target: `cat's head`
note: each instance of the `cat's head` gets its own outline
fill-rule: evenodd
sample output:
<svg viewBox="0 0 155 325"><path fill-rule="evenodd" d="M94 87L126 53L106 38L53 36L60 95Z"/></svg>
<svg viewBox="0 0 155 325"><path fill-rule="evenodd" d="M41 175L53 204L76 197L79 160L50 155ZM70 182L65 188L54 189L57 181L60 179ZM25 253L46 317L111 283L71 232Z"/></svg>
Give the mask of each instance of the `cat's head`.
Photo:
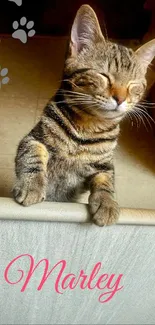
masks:
<svg viewBox="0 0 155 325"><path fill-rule="evenodd" d="M99 114L107 118L107 119L123 117L124 114L135 107L138 102L143 98L146 88L146 80L145 76L147 71L148 66L151 62L155 55L155 40L150 41L141 47L135 52L131 49L105 40L105 39L101 31L99 23L95 13L91 7L87 5L83 5L77 13L72 27L70 45L69 51L65 66L65 75L66 83L71 86L68 92L71 104L75 104L82 105L93 114ZM76 92L72 94L70 91Z"/></svg>

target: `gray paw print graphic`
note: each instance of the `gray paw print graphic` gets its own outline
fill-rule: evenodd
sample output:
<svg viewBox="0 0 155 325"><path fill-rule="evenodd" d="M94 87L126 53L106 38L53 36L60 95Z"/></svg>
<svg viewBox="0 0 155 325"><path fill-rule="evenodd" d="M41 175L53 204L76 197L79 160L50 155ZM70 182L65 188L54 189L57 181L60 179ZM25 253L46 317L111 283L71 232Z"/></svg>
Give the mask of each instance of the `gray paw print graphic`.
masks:
<svg viewBox="0 0 155 325"><path fill-rule="evenodd" d="M22 0L8 0L12 2L13 2L19 6L23 5L22 4Z"/></svg>
<svg viewBox="0 0 155 325"><path fill-rule="evenodd" d="M23 43L27 43L27 41L28 37L32 37L34 36L36 32L33 28L34 26L34 22L32 21L27 22L27 18L26 17L22 17L20 20L20 26L17 20L13 22L13 27L15 31L12 35L13 38L18 39ZM27 33L24 29L24 26L27 30Z"/></svg>
<svg viewBox="0 0 155 325"><path fill-rule="evenodd" d="M7 68L2 68L4 69L0 70L0 89L2 84L4 85L8 83L10 79L9 78L8 76L7 78L8 70Z"/></svg>

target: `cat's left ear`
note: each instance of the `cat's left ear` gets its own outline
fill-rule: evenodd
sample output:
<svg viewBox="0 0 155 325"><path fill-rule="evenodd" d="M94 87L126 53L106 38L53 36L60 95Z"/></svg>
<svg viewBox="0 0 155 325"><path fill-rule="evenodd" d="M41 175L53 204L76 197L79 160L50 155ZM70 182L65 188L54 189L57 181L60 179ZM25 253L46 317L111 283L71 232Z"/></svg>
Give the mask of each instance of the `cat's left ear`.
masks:
<svg viewBox="0 0 155 325"><path fill-rule="evenodd" d="M74 56L78 55L84 47L88 47L92 44L96 43L100 40L104 41L104 37L101 31L101 29L96 15L93 9L88 5L82 5L78 11L75 18L72 28L71 33L71 38L70 47L71 55Z"/></svg>
<svg viewBox="0 0 155 325"><path fill-rule="evenodd" d="M155 39L152 40L143 45L135 52L138 57L144 65L145 69L147 69L149 65L149 63L150 65L155 56Z"/></svg>

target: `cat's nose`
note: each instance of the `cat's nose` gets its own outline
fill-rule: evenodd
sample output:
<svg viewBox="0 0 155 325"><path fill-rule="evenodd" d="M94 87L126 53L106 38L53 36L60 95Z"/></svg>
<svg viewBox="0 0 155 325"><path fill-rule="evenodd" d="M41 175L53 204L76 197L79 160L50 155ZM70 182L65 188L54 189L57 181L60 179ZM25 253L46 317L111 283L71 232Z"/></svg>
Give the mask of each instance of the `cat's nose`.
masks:
<svg viewBox="0 0 155 325"><path fill-rule="evenodd" d="M114 94L113 99L116 101L117 105L121 105L125 100L125 98L120 96L115 95Z"/></svg>

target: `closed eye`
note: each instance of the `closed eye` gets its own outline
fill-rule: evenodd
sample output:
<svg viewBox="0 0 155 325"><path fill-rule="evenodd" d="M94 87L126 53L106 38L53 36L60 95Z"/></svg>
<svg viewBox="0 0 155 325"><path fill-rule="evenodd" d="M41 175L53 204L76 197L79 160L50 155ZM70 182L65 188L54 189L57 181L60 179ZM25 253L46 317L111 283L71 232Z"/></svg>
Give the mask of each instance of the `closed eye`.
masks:
<svg viewBox="0 0 155 325"><path fill-rule="evenodd" d="M110 78L107 74L103 73L100 73L100 75L102 75L108 79L110 87L111 85L112 87L112 83Z"/></svg>
<svg viewBox="0 0 155 325"><path fill-rule="evenodd" d="M77 86L82 86L80 87L85 86L92 86L95 84L93 82L83 81L79 81L75 84L77 84Z"/></svg>

